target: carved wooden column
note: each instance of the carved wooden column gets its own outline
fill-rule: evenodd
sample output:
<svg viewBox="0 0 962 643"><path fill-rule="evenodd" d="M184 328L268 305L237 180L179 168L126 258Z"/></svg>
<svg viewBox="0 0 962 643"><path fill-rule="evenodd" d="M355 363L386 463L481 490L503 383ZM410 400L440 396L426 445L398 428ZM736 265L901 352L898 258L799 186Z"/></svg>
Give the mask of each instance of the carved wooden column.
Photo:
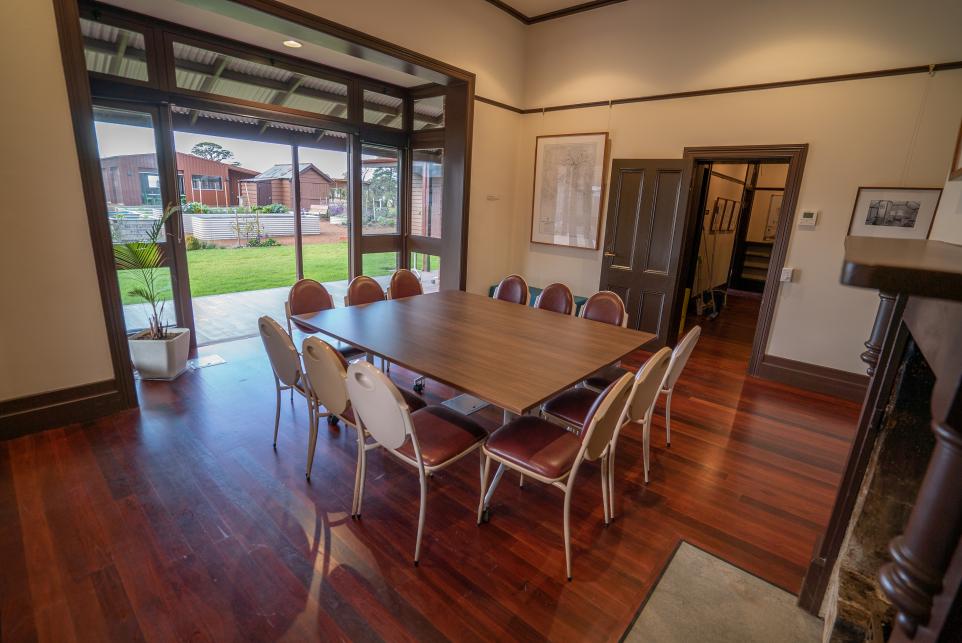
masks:
<svg viewBox="0 0 962 643"><path fill-rule="evenodd" d="M867 350L860 354L860 358L867 366L866 371L869 377L873 376L877 368L886 331L889 326L896 304L896 295L879 291L880 302L870 337L864 344Z"/></svg>
<svg viewBox="0 0 962 643"><path fill-rule="evenodd" d="M928 624L934 596L941 592L945 573L962 533L962 485L959 480L962 469L962 387L958 387L946 418L934 426L937 442L912 513L903 535L893 540L890 549L894 561L883 567L880 576L882 589L898 610L897 625L908 639L913 639L919 626Z"/></svg>

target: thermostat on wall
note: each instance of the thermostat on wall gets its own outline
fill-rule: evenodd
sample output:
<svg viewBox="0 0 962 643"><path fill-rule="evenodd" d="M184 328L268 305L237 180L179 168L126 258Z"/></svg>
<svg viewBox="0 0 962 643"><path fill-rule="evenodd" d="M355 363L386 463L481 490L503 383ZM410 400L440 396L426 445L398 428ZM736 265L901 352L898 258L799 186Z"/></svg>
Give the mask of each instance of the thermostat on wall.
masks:
<svg viewBox="0 0 962 643"><path fill-rule="evenodd" d="M804 229L815 229L818 217L818 211L803 211L800 216L798 223L798 227Z"/></svg>

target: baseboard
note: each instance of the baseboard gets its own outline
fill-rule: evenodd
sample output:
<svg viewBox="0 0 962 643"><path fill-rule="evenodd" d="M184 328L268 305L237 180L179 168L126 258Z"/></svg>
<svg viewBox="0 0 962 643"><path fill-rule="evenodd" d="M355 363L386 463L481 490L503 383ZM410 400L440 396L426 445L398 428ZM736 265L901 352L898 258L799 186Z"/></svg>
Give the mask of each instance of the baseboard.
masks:
<svg viewBox="0 0 962 643"><path fill-rule="evenodd" d="M0 440L12 439L23 435L73 423L90 421L124 409L122 396L115 380L112 379L10 400L0 401Z"/></svg>
<svg viewBox="0 0 962 643"><path fill-rule="evenodd" d="M868 375L849 372L765 354L762 358L755 376L789 385L858 402L863 402L869 381Z"/></svg>

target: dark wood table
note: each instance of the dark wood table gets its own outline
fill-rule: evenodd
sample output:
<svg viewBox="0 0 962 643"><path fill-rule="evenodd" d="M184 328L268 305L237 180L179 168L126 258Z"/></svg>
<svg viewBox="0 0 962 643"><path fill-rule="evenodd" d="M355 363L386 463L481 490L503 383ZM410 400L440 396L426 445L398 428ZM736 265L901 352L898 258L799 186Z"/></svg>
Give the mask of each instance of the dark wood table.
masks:
<svg viewBox="0 0 962 643"><path fill-rule="evenodd" d="M523 414L600 369L619 360L655 337L651 334L496 300L460 291L449 290L413 297L294 316L297 320L311 328L477 397L510 413Z"/></svg>

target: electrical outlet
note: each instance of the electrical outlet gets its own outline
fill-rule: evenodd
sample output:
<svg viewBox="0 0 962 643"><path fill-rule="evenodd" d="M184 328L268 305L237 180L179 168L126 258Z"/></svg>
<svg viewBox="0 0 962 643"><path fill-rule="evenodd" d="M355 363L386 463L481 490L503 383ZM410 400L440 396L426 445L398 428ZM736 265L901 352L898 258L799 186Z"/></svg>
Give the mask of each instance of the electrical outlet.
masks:
<svg viewBox="0 0 962 643"><path fill-rule="evenodd" d="M783 282L790 282L794 281L795 268L790 267L786 267L781 270L780 281Z"/></svg>

